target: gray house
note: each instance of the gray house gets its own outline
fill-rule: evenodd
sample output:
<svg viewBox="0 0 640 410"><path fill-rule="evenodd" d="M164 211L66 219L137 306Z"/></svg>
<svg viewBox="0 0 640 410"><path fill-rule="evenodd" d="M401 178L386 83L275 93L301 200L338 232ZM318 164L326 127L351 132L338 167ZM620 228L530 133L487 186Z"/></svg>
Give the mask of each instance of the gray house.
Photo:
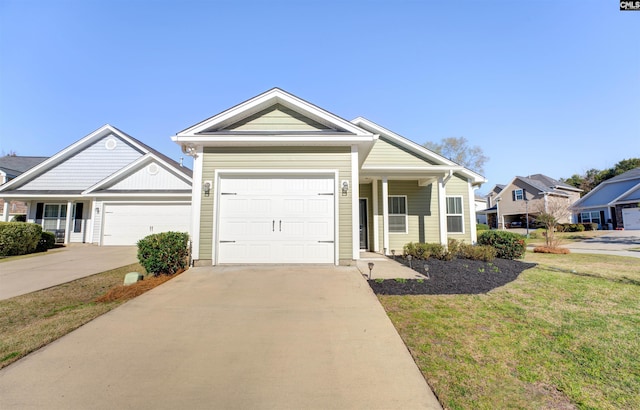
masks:
<svg viewBox="0 0 640 410"><path fill-rule="evenodd" d="M603 182L579 200L573 204L572 209L576 218L580 222L591 222L606 226L610 224L613 229L640 229L640 166Z"/></svg>
<svg viewBox="0 0 640 410"><path fill-rule="evenodd" d="M0 157L0 185L4 184L20 175L35 166L47 159L47 157L33 156L26 156L8 155ZM6 207L4 200L0 199L0 215L2 215L4 220L17 215L25 215L27 211L27 205L25 202L17 201L10 201Z"/></svg>

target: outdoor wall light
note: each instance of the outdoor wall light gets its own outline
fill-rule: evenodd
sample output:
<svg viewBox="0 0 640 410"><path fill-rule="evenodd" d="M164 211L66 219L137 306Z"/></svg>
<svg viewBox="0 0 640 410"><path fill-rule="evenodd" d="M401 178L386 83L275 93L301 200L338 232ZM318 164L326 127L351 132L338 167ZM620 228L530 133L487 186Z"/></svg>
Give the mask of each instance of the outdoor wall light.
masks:
<svg viewBox="0 0 640 410"><path fill-rule="evenodd" d="M349 181L347 180L342 180L341 183L342 195L347 195L347 194L349 187Z"/></svg>
<svg viewBox="0 0 640 410"><path fill-rule="evenodd" d="M96 215L99 215L100 211L100 208L98 207L96 207L95 210Z"/></svg>
<svg viewBox="0 0 640 410"><path fill-rule="evenodd" d="M211 186L211 182L210 181L206 181L203 185L204 196L207 197L210 195Z"/></svg>
<svg viewBox="0 0 640 410"><path fill-rule="evenodd" d="M369 280L371 280L372 274L372 270L374 266L374 263L373 262L369 262L368 264L369 272Z"/></svg>

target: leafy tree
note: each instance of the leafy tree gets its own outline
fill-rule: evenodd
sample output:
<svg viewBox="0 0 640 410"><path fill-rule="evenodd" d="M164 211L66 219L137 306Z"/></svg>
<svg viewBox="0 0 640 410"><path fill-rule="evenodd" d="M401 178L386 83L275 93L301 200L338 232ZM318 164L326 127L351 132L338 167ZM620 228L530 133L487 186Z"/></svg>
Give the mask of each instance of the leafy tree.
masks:
<svg viewBox="0 0 640 410"><path fill-rule="evenodd" d="M583 174L584 175L575 174L566 179L561 179L563 182L583 190L582 195L584 195L592 190L601 183L609 179L635 168L640 167L640 158L631 158L622 160L610 168L604 170L590 169Z"/></svg>
<svg viewBox="0 0 640 410"><path fill-rule="evenodd" d="M463 166L481 174L484 173L484 165L490 159L484 153L481 147L477 146L469 146L467 138L461 137L449 137L441 139L441 142L426 142L423 146Z"/></svg>

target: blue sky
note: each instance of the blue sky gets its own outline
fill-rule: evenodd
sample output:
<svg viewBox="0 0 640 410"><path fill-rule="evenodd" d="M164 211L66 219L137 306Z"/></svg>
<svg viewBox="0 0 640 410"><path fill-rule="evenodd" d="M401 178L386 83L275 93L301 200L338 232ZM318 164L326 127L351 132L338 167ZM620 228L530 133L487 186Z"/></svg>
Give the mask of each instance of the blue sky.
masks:
<svg viewBox="0 0 640 410"><path fill-rule="evenodd" d="M604 169L625 158L640 156L640 12L619 12L619 1L587 0L579 1L330 1L160 1L0 0L0 152L50 156L108 122L177 160L181 155L179 147L169 139L176 132L271 88L279 87L347 119L363 116L418 143L463 135L471 145L479 145L490 158L483 173L490 181L480 189L486 193L495 183L508 183L513 176L542 173L558 179L593 168Z"/></svg>

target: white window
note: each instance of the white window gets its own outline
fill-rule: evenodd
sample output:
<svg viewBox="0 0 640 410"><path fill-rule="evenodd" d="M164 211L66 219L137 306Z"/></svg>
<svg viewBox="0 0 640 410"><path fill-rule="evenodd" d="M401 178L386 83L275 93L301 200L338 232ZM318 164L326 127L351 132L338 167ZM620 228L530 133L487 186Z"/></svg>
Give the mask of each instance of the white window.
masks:
<svg viewBox="0 0 640 410"><path fill-rule="evenodd" d="M592 211L590 212L582 212L581 215L581 219L582 223L594 223L601 224L600 213L599 211Z"/></svg>
<svg viewBox="0 0 640 410"><path fill-rule="evenodd" d="M463 213L462 198L461 196L447 196L446 199L447 227L447 231L450 233L464 233Z"/></svg>
<svg viewBox="0 0 640 410"><path fill-rule="evenodd" d="M66 218L67 208L67 204L44 204L43 223L43 230L48 231L59 229L64 229Z"/></svg>
<svg viewBox="0 0 640 410"><path fill-rule="evenodd" d="M513 191L513 197L514 201L524 200L524 193L523 189L517 189Z"/></svg>
<svg viewBox="0 0 640 410"><path fill-rule="evenodd" d="M389 220L389 233L407 233L407 205L406 207L407 197L405 196L388 196Z"/></svg>

